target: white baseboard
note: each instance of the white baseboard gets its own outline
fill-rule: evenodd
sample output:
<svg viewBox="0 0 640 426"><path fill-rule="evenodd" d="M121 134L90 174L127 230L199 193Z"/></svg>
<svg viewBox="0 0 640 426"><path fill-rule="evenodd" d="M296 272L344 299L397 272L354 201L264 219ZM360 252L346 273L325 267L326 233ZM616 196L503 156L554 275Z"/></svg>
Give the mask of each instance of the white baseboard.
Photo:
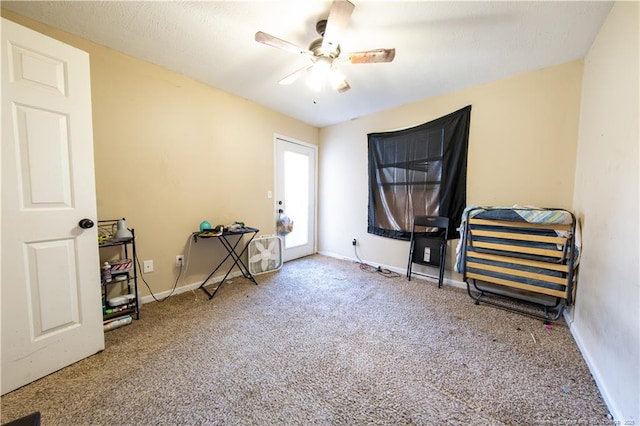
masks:
<svg viewBox="0 0 640 426"><path fill-rule="evenodd" d="M449 278L445 276L443 279L443 286L447 285L465 290L465 292L467 288L466 283L456 280ZM438 277L436 276L429 275L414 271L412 274L412 278L424 279L425 280L432 281L436 283L438 282Z"/></svg>
<svg viewBox="0 0 640 426"><path fill-rule="evenodd" d="M564 314L565 320L586 364L594 379L604 401L607 406L614 421L624 423L624 421L630 419L624 419L622 414L612 398L602 380L602 376L599 370L593 361L588 350L583 343L580 333L569 313L565 309Z"/></svg>
<svg viewBox="0 0 640 426"><path fill-rule="evenodd" d="M159 293L154 293L155 300L152 295L146 295L141 298L141 306L147 303L156 301L155 299L162 300L170 295L175 295L183 293L189 291L197 290L201 286L202 282L196 282L176 287L172 294L170 289ZM222 280L223 276L219 276L217 277L213 277L207 281L207 285L218 283ZM236 271L229 274L226 280L230 280L237 277L242 276L242 274L240 271Z"/></svg>
<svg viewBox="0 0 640 426"><path fill-rule="evenodd" d="M402 275L406 275L406 269L402 269L397 267L371 262L366 260L362 260L363 263L371 265L379 266ZM454 280L445 276L443 279L443 285L448 285L466 290L466 284L460 281ZM329 252L318 252L318 254L343 260L359 263L360 260ZM420 273L413 272L412 277L437 283L439 277Z"/></svg>

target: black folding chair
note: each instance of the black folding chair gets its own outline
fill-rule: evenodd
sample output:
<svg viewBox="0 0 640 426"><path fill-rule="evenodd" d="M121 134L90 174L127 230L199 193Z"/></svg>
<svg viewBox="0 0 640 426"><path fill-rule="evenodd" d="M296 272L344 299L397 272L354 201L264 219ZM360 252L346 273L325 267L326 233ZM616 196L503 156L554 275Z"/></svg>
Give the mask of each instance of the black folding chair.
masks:
<svg viewBox="0 0 640 426"><path fill-rule="evenodd" d="M434 267L439 267L438 288L442 287L444 275L444 269L446 261L447 244L447 240L449 221L448 217L432 216L415 216L411 233L409 259L406 275L409 281L411 280L412 270L413 263ZM416 228L426 228L421 232L417 232ZM425 229L431 229L429 232Z"/></svg>

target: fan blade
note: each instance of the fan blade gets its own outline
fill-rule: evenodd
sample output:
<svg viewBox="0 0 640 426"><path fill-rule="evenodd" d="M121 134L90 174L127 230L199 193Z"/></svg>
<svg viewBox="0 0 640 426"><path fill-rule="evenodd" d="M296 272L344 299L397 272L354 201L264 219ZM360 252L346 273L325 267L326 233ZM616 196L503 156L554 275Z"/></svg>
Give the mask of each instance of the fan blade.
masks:
<svg viewBox="0 0 640 426"><path fill-rule="evenodd" d="M339 93L343 93L347 91L351 88L347 81L345 80L341 82L341 83L336 89Z"/></svg>
<svg viewBox="0 0 640 426"><path fill-rule="evenodd" d="M344 56L349 58L349 59L352 64L370 63L376 63L391 62L395 57L395 48L390 49L377 49L359 52L354 52L345 54Z"/></svg>
<svg viewBox="0 0 640 426"><path fill-rule="evenodd" d="M334 0L328 17L322 43L321 50L326 53L331 53L336 52L343 32L347 26L351 15L354 9L354 4L347 0Z"/></svg>
<svg viewBox="0 0 640 426"><path fill-rule="evenodd" d="M314 54L307 49L300 47L294 44L271 35L258 30L255 35L255 41L263 44L290 52L295 54L310 55Z"/></svg>
<svg viewBox="0 0 640 426"><path fill-rule="evenodd" d="M293 83L299 76L308 71L312 68L313 64L300 69L290 74L279 81L279 84L284 85L288 85Z"/></svg>

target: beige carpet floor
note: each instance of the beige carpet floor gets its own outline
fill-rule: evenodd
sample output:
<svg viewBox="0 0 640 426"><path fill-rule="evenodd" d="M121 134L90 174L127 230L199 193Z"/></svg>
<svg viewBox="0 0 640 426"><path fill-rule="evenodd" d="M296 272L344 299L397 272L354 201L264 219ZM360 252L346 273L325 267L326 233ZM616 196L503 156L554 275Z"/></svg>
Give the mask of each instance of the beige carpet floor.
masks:
<svg viewBox="0 0 640 426"><path fill-rule="evenodd" d="M280 272L257 276L258 286L241 278L223 286L214 299L208 300L201 291L179 294L162 303L150 303L142 308L140 321L105 334L106 350L2 397L2 423L37 410L42 411L42 425L335 425L462 424L466 425L609 424L607 409L567 326L560 320L548 330L541 321L484 305L476 306L463 290L450 287L439 288L431 281L393 278L362 271L356 263L316 255L287 263Z"/></svg>

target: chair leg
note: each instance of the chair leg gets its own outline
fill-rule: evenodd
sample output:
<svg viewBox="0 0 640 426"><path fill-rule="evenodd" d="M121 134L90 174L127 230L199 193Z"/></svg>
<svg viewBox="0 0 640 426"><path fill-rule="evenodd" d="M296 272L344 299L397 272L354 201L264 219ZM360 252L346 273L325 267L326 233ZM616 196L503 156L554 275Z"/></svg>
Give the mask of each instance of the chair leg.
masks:
<svg viewBox="0 0 640 426"><path fill-rule="evenodd" d="M407 273L406 275L409 281L411 281L412 260L414 245L413 239L410 243L409 259L407 269Z"/></svg>
<svg viewBox="0 0 640 426"><path fill-rule="evenodd" d="M446 242L443 244L441 244L440 249L440 267L438 285L439 288L442 288L443 284L444 270L446 259Z"/></svg>

